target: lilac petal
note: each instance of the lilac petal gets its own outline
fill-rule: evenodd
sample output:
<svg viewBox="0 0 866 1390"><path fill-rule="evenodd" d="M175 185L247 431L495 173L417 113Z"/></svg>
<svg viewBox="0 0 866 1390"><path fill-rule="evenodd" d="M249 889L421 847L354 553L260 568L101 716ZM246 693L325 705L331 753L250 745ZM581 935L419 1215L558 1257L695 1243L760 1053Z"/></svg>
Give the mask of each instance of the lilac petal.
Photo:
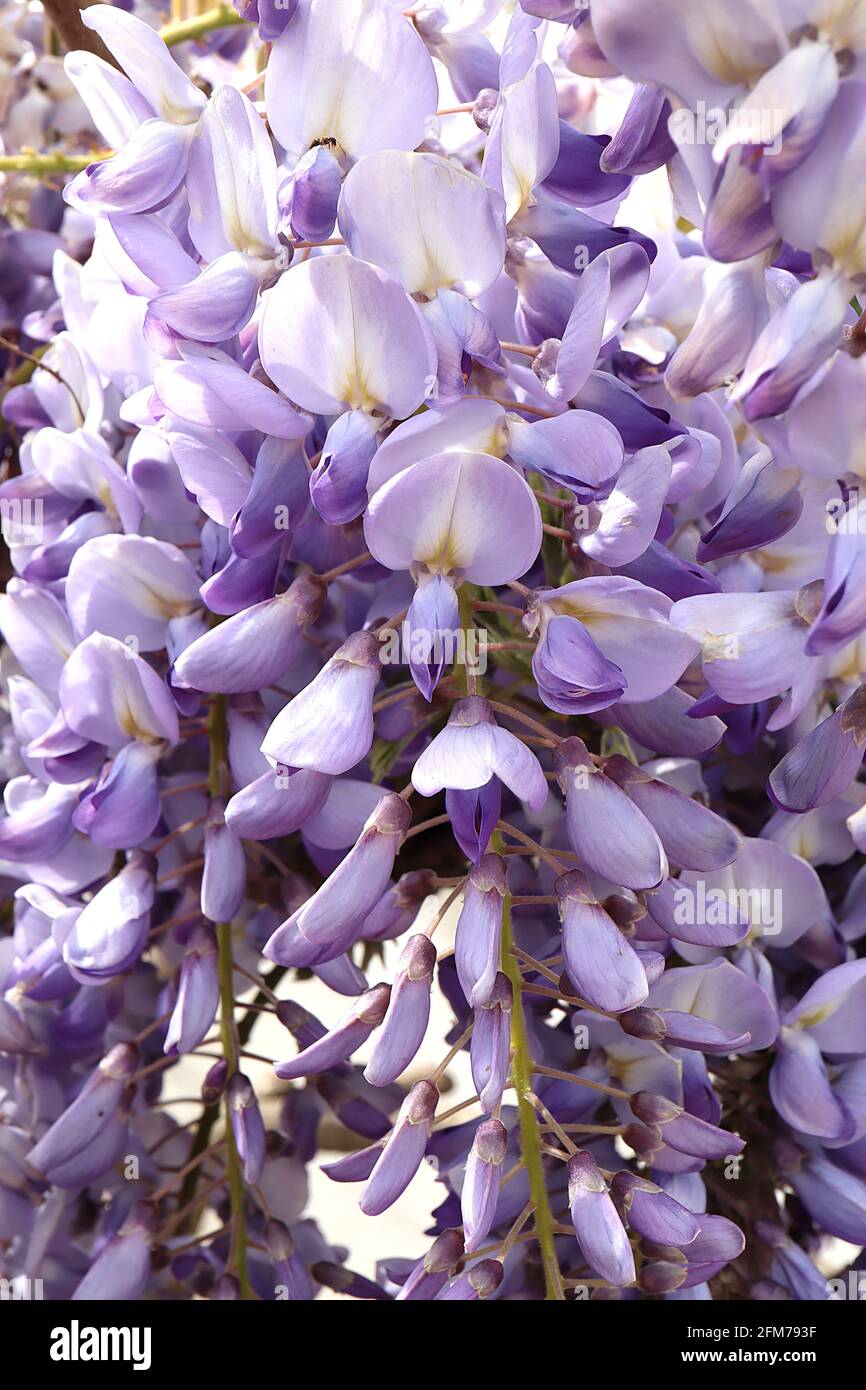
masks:
<svg viewBox="0 0 866 1390"><path fill-rule="evenodd" d="M789 812L804 812L831 802L844 794L856 777L863 759L866 730L861 710L865 687L859 687L854 694L796 744L775 767L769 778L769 790L776 805Z"/></svg>
<svg viewBox="0 0 866 1390"><path fill-rule="evenodd" d="M216 941L213 931L202 923L197 925L190 934L179 977L175 1005L167 1027L163 1050L166 1055L182 1055L192 1052L206 1037L214 1022L219 1004L219 986L216 955Z"/></svg>
<svg viewBox="0 0 866 1390"><path fill-rule="evenodd" d="M743 1052L758 1051L770 1045L778 1034L778 1016L773 1003L761 985L727 960L719 959L707 965L668 969L651 988L648 1002L649 1006L662 1012L671 1010L692 1014L698 1019L704 1019L720 1028L739 1034L749 1033L751 1037L749 1044L738 1049Z"/></svg>
<svg viewBox="0 0 866 1390"><path fill-rule="evenodd" d="M556 884L562 928L562 946L567 974L580 996L595 1007L611 1013L620 1013L640 1005L647 998L648 986L646 973L636 952L623 934L593 896L584 875L576 870L559 877Z"/></svg>
<svg viewBox="0 0 866 1390"><path fill-rule="evenodd" d="M238 913L244 900L246 885L246 864L244 848L238 835L224 820L224 802L214 802L211 807L204 839L204 866L202 872L200 903L203 916L216 923L230 923Z"/></svg>
<svg viewBox="0 0 866 1390"><path fill-rule="evenodd" d="M624 1227L619 1217L604 1180L592 1156L586 1152L577 1152L568 1162L568 1193L571 1218L582 1253L590 1267L599 1275L613 1285L626 1286L635 1280L635 1268L631 1247Z"/></svg>
<svg viewBox="0 0 866 1390"><path fill-rule="evenodd" d="M657 1012L665 1031L665 1041L671 1045L713 1055L725 1055L744 1050L751 1039L749 1031L736 1033L704 1018L700 1018L693 1014L679 1011L662 1009Z"/></svg>
<svg viewBox="0 0 866 1390"><path fill-rule="evenodd" d="M380 671L378 642L371 633L355 633L336 653L313 680L288 704L272 723L262 745L262 751L269 760L290 767L308 767L335 775L352 769L369 751L373 738L372 702Z"/></svg>
<svg viewBox="0 0 866 1390"><path fill-rule="evenodd" d="M860 1246L866 1243L866 1181L830 1162L820 1151L810 1155L803 1167L786 1175L787 1179L813 1219L818 1223L823 1231Z"/></svg>
<svg viewBox="0 0 866 1390"><path fill-rule="evenodd" d="M596 530L580 539L581 548L597 562L613 567L627 564L643 554L656 534L671 476L671 457L667 447L655 445L634 454L623 466L609 495L600 505L600 518Z"/></svg>
<svg viewBox="0 0 866 1390"><path fill-rule="evenodd" d="M848 307L849 291L847 281L841 277L824 274L800 286L770 320L752 349L734 398L743 401L746 418L751 421L767 416L779 414L789 406L797 392L838 343Z"/></svg>
<svg viewBox="0 0 866 1390"><path fill-rule="evenodd" d="M364 1181L369 1177L381 1154L383 1145L379 1142L349 1154L342 1158L330 1163L320 1165L321 1171L335 1182L351 1182Z"/></svg>
<svg viewBox="0 0 866 1390"><path fill-rule="evenodd" d="M274 255L276 226L276 166L271 139L253 103L232 85L217 86L204 111L191 152L187 185L190 208L188 229L191 240L203 258L213 266L230 253L242 253L246 261L266 261Z"/></svg>
<svg viewBox="0 0 866 1390"><path fill-rule="evenodd" d="M601 488L617 475L623 460L623 444L616 427L602 417L585 410L569 410L559 416L530 423L515 418L509 420L508 455L525 470L540 472L554 483L572 490Z"/></svg>
<svg viewBox="0 0 866 1390"><path fill-rule="evenodd" d="M107 979L128 969L138 959L146 941L155 891L152 859L136 852L125 867L95 894L80 913L63 947L63 958L77 976L89 981Z"/></svg>
<svg viewBox="0 0 866 1390"><path fill-rule="evenodd" d="M236 1071L229 1080L227 1095L230 1121L235 1144L243 1169L244 1181L251 1186L259 1181L264 1166L266 1138L264 1124L254 1090L246 1076Z"/></svg>
<svg viewBox="0 0 866 1390"><path fill-rule="evenodd" d="M66 201L88 213L142 213L158 207L175 192L184 178L193 131L191 127L171 124L159 119L147 119L133 133L119 153L106 160L90 164L67 186Z"/></svg>
<svg viewBox="0 0 866 1390"><path fill-rule="evenodd" d="M544 636L532 655L532 669L539 694L547 707L563 714L588 714L617 702L626 688L627 682L620 669L603 654L580 621L571 617L553 617L549 622Z"/></svg>
<svg viewBox="0 0 866 1390"><path fill-rule="evenodd" d="M700 1228L699 1220L684 1206L654 1184L625 1169L616 1174L611 1185L611 1195L620 1206L627 1224L642 1237L659 1244L681 1246L689 1245L698 1235Z"/></svg>
<svg viewBox="0 0 866 1390"><path fill-rule="evenodd" d="M484 786L494 774L520 799L526 801L532 810L540 810L548 796L547 783L537 758L517 737L495 725L487 703L478 697L470 697L455 703L448 723L416 761L412 775L413 784L422 796L432 796L444 788L470 789Z"/></svg>
<svg viewBox="0 0 866 1390"><path fill-rule="evenodd" d="M342 180L342 171L338 162L330 150L321 145L309 149L297 163L290 178L279 190L279 197L284 217L288 218L293 234L297 239L319 241L329 238L334 229Z"/></svg>
<svg viewBox="0 0 866 1390"><path fill-rule="evenodd" d="M256 307L258 292L264 276L264 266L242 252L227 252L212 262L193 281L157 296L150 303L148 313L183 338L198 342L219 344L241 330L249 321Z"/></svg>
<svg viewBox="0 0 866 1390"><path fill-rule="evenodd" d="M740 477L728 498L721 518L702 535L696 554L697 560L702 563L770 544L789 532L799 519L803 509L803 497L797 485L800 477L798 470L781 468L763 451L758 451L743 467Z"/></svg>
<svg viewBox="0 0 866 1390"><path fill-rule="evenodd" d="M818 1043L807 1031L794 1027L782 1027L778 1041L776 1054L769 1078L770 1095L775 1109L793 1129L825 1139L841 1141L854 1137L856 1122L846 1106L834 1095Z"/></svg>
<svg viewBox="0 0 866 1390"><path fill-rule="evenodd" d="M614 882L633 889L653 888L666 876L668 869L666 856L655 830L634 802L596 768L581 740L572 737L559 745L554 756L555 769L566 799L566 820L570 843L581 861L589 868Z"/></svg>
<svg viewBox="0 0 866 1390"><path fill-rule="evenodd" d="M599 722L619 725L634 742L661 753L687 757L697 757L716 747L723 737L725 726L720 719L712 715L695 718L689 717L697 702L679 687L673 687L664 694L649 701L625 704L621 702L598 715Z"/></svg>
<svg viewBox="0 0 866 1390"><path fill-rule="evenodd" d="M424 138L427 120L437 110L438 88L432 61L412 24L385 0L374 0L359 13L351 0L335 0L334 5L317 0L300 0L294 17L274 45L267 69L265 102L271 129L285 149L297 156L315 144L335 142L352 161L380 149L414 149ZM399 71L400 83L391 79Z"/></svg>
<svg viewBox="0 0 866 1390"><path fill-rule="evenodd" d="M304 261L282 276L265 303L258 336L263 365L276 385L302 408L326 415L339 415L344 409L382 412L400 420L412 414L423 402L435 377L435 351L417 308L401 286L376 267L347 254ZM402 351L396 356L388 350L392 341L400 341Z"/></svg>
<svg viewBox="0 0 866 1390"><path fill-rule="evenodd" d="M653 171L673 158L676 153L676 147L668 132L670 105L662 89L654 83L639 83L635 88L619 129L601 152L600 165L606 172L636 175Z"/></svg>
<svg viewBox="0 0 866 1390"><path fill-rule="evenodd" d="M748 914L739 907L736 898L724 893L713 895L687 881L668 878L656 888L646 891L645 898L648 911L658 926L673 939L707 947L725 947L737 944L748 936L750 928Z"/></svg>
<svg viewBox="0 0 866 1390"><path fill-rule="evenodd" d="M413 1086L403 1103L396 1123L366 1184L359 1204L362 1211L369 1216L379 1215L390 1207L406 1189L417 1171L424 1156L438 1100L438 1090L428 1081L420 1081Z"/></svg>
<svg viewBox="0 0 866 1390"><path fill-rule="evenodd" d="M264 774L234 795L226 806L226 822L241 838L256 839L275 838L295 832L322 809L328 796L331 780L326 774L310 769L291 770L278 768Z"/></svg>
<svg viewBox="0 0 866 1390"><path fill-rule="evenodd" d="M111 762L105 764L98 780L82 799L73 816L73 825L95 843L117 849L131 849L148 838L156 826L160 812L160 795L157 768L160 750L140 743L129 743L118 752Z"/></svg>
<svg viewBox="0 0 866 1390"><path fill-rule="evenodd" d="M76 1097L28 1154L28 1162L37 1172L43 1172L67 1162L85 1149L110 1122L119 1105L129 1080L137 1065L137 1051L127 1044L118 1044L102 1061L86 1082Z"/></svg>
<svg viewBox="0 0 866 1390"><path fill-rule="evenodd" d="M444 670L447 650L456 650L457 635L460 630L460 616L457 596L449 582L440 575L422 577L405 620L404 631L409 650L409 663L413 678L424 698L430 701Z"/></svg>
<svg viewBox="0 0 866 1390"><path fill-rule="evenodd" d="M390 876L395 856L411 820L411 813L405 801L395 793L386 793L367 823L357 843L320 888L288 920L288 924L296 925L304 937L315 944L329 945L338 941L351 926L361 923L383 892Z"/></svg>
<svg viewBox="0 0 866 1390"><path fill-rule="evenodd" d="M513 996L512 986L505 975L499 971L488 1001L475 1010L470 1055L473 1082L479 1095L481 1107L487 1114L493 1111L501 1099L508 1074L510 1051L510 1025Z"/></svg>
<svg viewBox="0 0 866 1390"><path fill-rule="evenodd" d="M451 452L430 457L398 473L374 493L364 520L365 539L375 558L391 570L409 569L415 565L478 584L499 585L525 574L536 558L542 541L541 516L534 495L518 471L491 455L463 452ZM504 533L512 538L506 550L500 541Z"/></svg>
<svg viewBox="0 0 866 1390"><path fill-rule="evenodd" d="M866 613L862 593L866 568L866 504L856 499L835 521L835 530L830 543L825 574L824 601L807 639L806 650L810 655L824 654L837 651L860 633L866 625Z"/></svg>
<svg viewBox="0 0 866 1390"><path fill-rule="evenodd" d="M194 123L205 104L205 97L175 61L161 37L143 19L109 5L89 6L83 23L98 34L141 94L146 97L153 109L164 118L186 123Z"/></svg>
<svg viewBox="0 0 866 1390"><path fill-rule="evenodd" d="M489 287L501 272L505 251L504 209L500 198L479 177L437 154L411 153L390 149L368 156L348 174L340 199L339 226L352 254L378 265L412 294L435 295L439 289L457 289L472 300Z"/></svg>
<svg viewBox="0 0 866 1390"><path fill-rule="evenodd" d="M673 862L683 868L699 870L718 869L732 862L737 856L742 845L742 838L737 831L713 811L663 781L648 777L627 760L618 755L605 762L606 774L618 783L655 827L666 853Z"/></svg>
<svg viewBox="0 0 866 1390"><path fill-rule="evenodd" d="M487 1119L478 1124L467 1161L461 1196L461 1209L467 1254L477 1250L484 1242L494 1222L507 1143L507 1131L499 1119Z"/></svg>
<svg viewBox="0 0 866 1390"><path fill-rule="evenodd" d="M463 906L456 926L455 949L458 978L470 1007L476 1008L490 1000L498 970L504 893L506 888L505 863L499 855L488 853L470 870L464 895Z"/></svg>
<svg viewBox="0 0 866 1390"><path fill-rule="evenodd" d="M769 698L789 688L796 680L804 664L806 625L798 609L798 592L790 590L745 594L722 593L683 599L671 609L671 623L702 642L705 676L715 693L734 704L746 704Z"/></svg>
<svg viewBox="0 0 866 1390"><path fill-rule="evenodd" d="M134 1208L117 1235L110 1238L72 1294L71 1301L137 1301L142 1297L151 1271L152 1215L143 1204L138 1208Z"/></svg>
<svg viewBox="0 0 866 1390"><path fill-rule="evenodd" d="M495 777L481 787L473 790L446 789L445 795L446 809L455 839L467 858L473 863L479 863L487 848L501 813L501 785Z"/></svg>
<svg viewBox="0 0 866 1390"><path fill-rule="evenodd" d="M34 781L18 805L10 804L8 783L6 797L9 813L0 820L0 855L6 861L32 863L55 855L69 841L73 831L73 815L79 800L80 788L51 784L46 788Z"/></svg>
<svg viewBox="0 0 866 1390"><path fill-rule="evenodd" d="M586 135L560 119L559 125L560 137L558 154L553 168L544 181L544 189L553 196L582 207L590 207L620 197L627 190L631 180L628 174L614 173L600 164L608 141L607 137Z"/></svg>
<svg viewBox="0 0 866 1390"><path fill-rule="evenodd" d="M75 647L75 636L65 608L54 595L35 585L13 578L0 598L0 630L24 672L38 682L41 688L56 692L65 662Z"/></svg>
<svg viewBox="0 0 866 1390"><path fill-rule="evenodd" d="M378 985L361 996L348 1012L333 1028L300 1052L295 1059L275 1065L275 1073L281 1080L295 1079L325 1071L348 1059L366 1040L374 1029L380 1025L385 1015L391 990L388 985Z"/></svg>
<svg viewBox="0 0 866 1390"><path fill-rule="evenodd" d="M412 1062L423 1042L429 1020L431 987L437 951L427 936L417 935L409 938L401 951L388 1007L375 1040L369 1061L364 1071L365 1079L375 1086L385 1086L396 1080Z"/></svg>
<svg viewBox="0 0 866 1390"><path fill-rule="evenodd" d="M340 416L330 428L323 445L321 458L310 478L310 496L316 510L325 521L333 525L346 523L361 515L367 504L367 485L369 466L378 446L378 423L359 408Z"/></svg>
<svg viewBox="0 0 866 1390"><path fill-rule="evenodd" d="M172 618L186 614L198 603L200 582L184 553L172 545L149 537L112 535L90 539L77 553L70 567L66 596L70 616L81 637L98 632L122 641L135 636L140 651L160 650L164 645L168 622Z"/></svg>
<svg viewBox="0 0 866 1390"><path fill-rule="evenodd" d="M94 632L78 645L64 668L60 684L60 703L67 726L82 738L116 748L134 739L144 744L177 743L179 738L177 710L164 682L130 645L99 632Z"/></svg>
<svg viewBox="0 0 866 1390"><path fill-rule="evenodd" d="M423 1258L411 1268L396 1297L396 1301L421 1300L428 1301L434 1299L443 1288L453 1274L465 1251L463 1236L459 1230L449 1229L440 1234Z"/></svg>
<svg viewBox="0 0 866 1390"><path fill-rule="evenodd" d="M621 669L627 681L625 699L628 704L648 701L664 694L679 678L698 652L697 641L673 626L674 606L666 596L625 577L611 575L578 580L556 589L537 592L530 617L537 614L544 620L555 615L573 616L580 620L604 655Z"/></svg>
<svg viewBox="0 0 866 1390"><path fill-rule="evenodd" d="M864 1021L863 1001L866 996L866 961L848 961L828 971L811 986L785 1018L786 1024L807 1029L823 1051L833 1054L858 1055L866 1044L866 1025Z"/></svg>
<svg viewBox="0 0 866 1390"><path fill-rule="evenodd" d="M255 467L248 492L231 524L230 537L232 550L241 557L252 558L279 546L286 534L292 532L309 511L309 472L303 448L295 441L284 441L268 435L263 442L256 457Z"/></svg>
<svg viewBox="0 0 866 1390"><path fill-rule="evenodd" d="M311 578L301 574L284 594L244 609L198 638L184 650L175 664L175 678L198 690L231 693L256 690L277 682L286 675L300 650L306 628L314 621L323 600L323 589Z"/></svg>
<svg viewBox="0 0 866 1390"><path fill-rule="evenodd" d="M504 1275L504 1265L497 1259L484 1259L473 1265L450 1283L438 1296L437 1301L470 1301L483 1300L493 1296L502 1282Z"/></svg>
<svg viewBox="0 0 866 1390"><path fill-rule="evenodd" d="M236 431L249 427L285 440L303 439L310 429L310 419L295 409L287 400L256 377L249 374L226 353L215 347L188 342L178 345L181 361L160 363L154 371L154 388L165 409L182 420L219 431Z"/></svg>

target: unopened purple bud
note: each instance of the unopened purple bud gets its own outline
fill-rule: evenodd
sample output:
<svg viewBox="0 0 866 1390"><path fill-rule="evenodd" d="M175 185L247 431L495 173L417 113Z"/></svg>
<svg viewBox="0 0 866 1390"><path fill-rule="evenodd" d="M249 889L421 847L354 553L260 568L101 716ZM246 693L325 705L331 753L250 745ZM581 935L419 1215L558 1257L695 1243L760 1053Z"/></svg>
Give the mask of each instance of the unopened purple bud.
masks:
<svg viewBox="0 0 866 1390"><path fill-rule="evenodd" d="M659 1295L673 1291L681 1287L686 1277L686 1269L676 1264L665 1262L650 1262L643 1265L638 1276L638 1285L643 1292L653 1295Z"/></svg>
<svg viewBox="0 0 866 1390"><path fill-rule="evenodd" d="M228 1079L228 1062L224 1059L219 1059L209 1069L202 1084L201 1095L202 1099L206 1105L212 1105L220 1099L225 1089Z"/></svg>
<svg viewBox="0 0 866 1390"><path fill-rule="evenodd" d="M321 1165L321 1170L335 1182L353 1182L364 1181L370 1176L383 1150L383 1143L380 1142L349 1154L335 1162Z"/></svg>
<svg viewBox="0 0 866 1390"><path fill-rule="evenodd" d="M617 1286L629 1285L635 1278L634 1258L627 1234L608 1190L603 1176L591 1154L581 1150L568 1161L568 1197L571 1216L577 1238L586 1262L603 1278Z"/></svg>
<svg viewBox="0 0 866 1390"><path fill-rule="evenodd" d="M482 1300L492 1296L498 1289L504 1277L504 1267L500 1261L492 1259L484 1259L465 1271L446 1288L439 1296L439 1301L457 1301Z"/></svg>
<svg viewBox="0 0 866 1390"><path fill-rule="evenodd" d="M264 1239L269 1254L274 1262L275 1284L283 1288L288 1301L310 1301L315 1296L309 1270L296 1248L289 1229L280 1221L270 1218L265 1224Z"/></svg>
<svg viewBox="0 0 866 1390"><path fill-rule="evenodd" d="M67 1163L93 1144L111 1123L124 1097L128 1083L138 1065L138 1052L134 1045L122 1043L112 1049L85 1083L78 1095L28 1154L28 1162L37 1172L46 1173Z"/></svg>
<svg viewBox="0 0 866 1390"><path fill-rule="evenodd" d="M498 971L489 999L475 1010L473 1032L470 1047L470 1057L472 1076L483 1110L489 1114L501 1100L509 1071L511 1018L513 1003L513 987L504 973Z"/></svg>
<svg viewBox="0 0 866 1390"><path fill-rule="evenodd" d="M403 1073L416 1055L423 1041L429 1020L430 994L436 960L436 948L426 935L414 935L407 940L399 958L396 976L385 1016L363 1075L373 1086L388 1085Z"/></svg>
<svg viewBox="0 0 866 1390"><path fill-rule="evenodd" d="M298 162L292 175L279 189L279 198L283 215L288 214L293 234L299 239L317 241L328 239L334 227L342 178L342 171L338 162L329 149L322 145L317 145L305 153Z"/></svg>
<svg viewBox="0 0 866 1390"><path fill-rule="evenodd" d="M471 862L478 863L486 850L501 814L502 785L498 778L494 776L480 788L467 789L446 788L445 797L446 810L450 819L452 832L460 848Z"/></svg>
<svg viewBox="0 0 866 1390"><path fill-rule="evenodd" d="M457 925L455 951L458 976L468 1003L474 1008L487 1001L493 988L500 956L500 938L506 881L505 862L499 854L487 853L469 872L463 906Z"/></svg>
<svg viewBox="0 0 866 1390"><path fill-rule="evenodd" d="M224 817L225 803L219 800L212 802L204 839L204 863L201 886L201 910L203 915L214 923L231 922L237 914L243 901L246 883L246 863L242 840L226 823Z"/></svg>
<svg viewBox="0 0 866 1390"><path fill-rule="evenodd" d="M342 1293L354 1298L381 1300L390 1300L390 1295L378 1285L361 1274L329 1261L320 1261L312 1266L311 1274L317 1282L337 1292Z"/></svg>
<svg viewBox="0 0 866 1390"><path fill-rule="evenodd" d="M417 1263L410 1272L397 1295L397 1301L424 1301L434 1299L454 1272L465 1252L463 1233L456 1229L448 1229L437 1238L430 1249Z"/></svg>
<svg viewBox="0 0 866 1390"><path fill-rule="evenodd" d="M410 1183L423 1159L438 1101L438 1090L431 1082L424 1080L414 1085L403 1102L396 1123L368 1180L360 1201L361 1210L367 1215L379 1215L394 1203Z"/></svg>
<svg viewBox="0 0 866 1390"><path fill-rule="evenodd" d="M151 1268L151 1249L156 1216L148 1204L141 1202L135 1205L118 1233L109 1240L71 1296L73 1301L137 1301L144 1291Z"/></svg>
<svg viewBox="0 0 866 1390"><path fill-rule="evenodd" d="M466 1249L470 1253L480 1247L489 1232L494 1220L498 1201L502 1167L505 1158L507 1145L507 1132L500 1120L492 1118L479 1123L467 1162L461 1198L461 1203Z"/></svg>
<svg viewBox="0 0 866 1390"><path fill-rule="evenodd" d="M191 930L180 972L176 1002L169 1022L163 1050L168 1055L191 1053L206 1036L214 1021L219 1003L219 989L216 940L212 928L200 922Z"/></svg>
<svg viewBox="0 0 866 1390"><path fill-rule="evenodd" d="M266 1138L264 1124L253 1087L246 1076L239 1072L234 1072L228 1084L228 1102L232 1131L239 1156L243 1165L244 1179L247 1184L256 1184L261 1176L266 1154Z"/></svg>
<svg viewBox="0 0 866 1390"><path fill-rule="evenodd" d="M275 1073L281 1080L294 1079L324 1071L344 1061L358 1049L385 1017L391 990L387 984L380 984L367 991L356 1000L349 1011L334 1028L312 1043L295 1058L275 1066Z"/></svg>
<svg viewBox="0 0 866 1390"><path fill-rule="evenodd" d="M682 1153L706 1159L733 1156L743 1151L745 1143L740 1137L699 1118L663 1097L646 1092L636 1092L631 1099L631 1109L639 1120L658 1129L665 1144Z"/></svg>
<svg viewBox="0 0 866 1390"><path fill-rule="evenodd" d="M691 1212L656 1185L626 1170L622 1170L615 1175L611 1184L611 1195L622 1217L632 1229L645 1238L672 1246L688 1245L700 1232L700 1224Z"/></svg>
<svg viewBox="0 0 866 1390"><path fill-rule="evenodd" d="M666 1030L664 1022L660 1014L655 1010L648 1007L638 1007L618 1015L617 1020L620 1026L627 1035L643 1041L661 1042L666 1037Z"/></svg>
<svg viewBox="0 0 866 1390"><path fill-rule="evenodd" d="M293 1036L302 1050L309 1047L326 1035L328 1030L312 1013L294 1000L279 1000L275 1010L277 1019Z"/></svg>
<svg viewBox="0 0 866 1390"><path fill-rule="evenodd" d="M321 947L339 946L342 952L352 942L346 938L356 926L359 937L366 914L374 907L389 881L395 857L412 819L412 813L404 798L394 793L385 793L367 821L357 842L317 891L275 931L265 948L265 954L280 963L283 950L294 941L295 929L308 941Z"/></svg>

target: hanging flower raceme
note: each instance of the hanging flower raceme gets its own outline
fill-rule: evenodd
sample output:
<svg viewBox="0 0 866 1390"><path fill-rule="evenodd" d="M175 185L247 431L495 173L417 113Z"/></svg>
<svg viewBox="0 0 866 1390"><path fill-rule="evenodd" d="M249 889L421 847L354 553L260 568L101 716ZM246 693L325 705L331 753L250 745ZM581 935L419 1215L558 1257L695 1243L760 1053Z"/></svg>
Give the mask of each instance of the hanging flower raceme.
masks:
<svg viewBox="0 0 866 1390"><path fill-rule="evenodd" d="M0 1282L15 1296L67 1300L618 1301L624 1328L638 1303L825 1300L842 1242L866 1243L866 870L864 537L866 36L858 4L611 0L396 4L388 0L246 0L204 12L179 0L164 31L148 7L93 5L81 14L93 51L65 54L16 0L7 8L0 117L4 593L0 597ZM364 1218L340 1236L326 1194L333 1181Z"/></svg>

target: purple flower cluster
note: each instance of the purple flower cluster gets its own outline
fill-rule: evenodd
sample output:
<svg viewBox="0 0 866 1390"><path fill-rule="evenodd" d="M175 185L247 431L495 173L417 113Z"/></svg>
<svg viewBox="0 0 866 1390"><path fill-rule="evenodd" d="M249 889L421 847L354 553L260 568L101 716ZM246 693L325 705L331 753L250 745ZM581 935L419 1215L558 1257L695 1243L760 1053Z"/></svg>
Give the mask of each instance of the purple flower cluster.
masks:
<svg viewBox="0 0 866 1390"><path fill-rule="evenodd" d="M4 116L7 221L0 230L4 459L0 505L8 558L1 631L0 1278L60 1299L313 1299L323 1289L359 1299L823 1299L866 1238L866 790L859 777L866 738L866 319L857 300L866 282L866 24L862 5L810 0L520 0L443 0L406 9L390 0L241 0L157 32L148 11L96 3L81 17L106 52L72 51L49 99L18 69ZM369 1222L376 1263L327 1239L306 1186L311 1164L356 1191L367 1218L387 1212L429 1165L439 1193L414 1259L394 1256ZM335 997L330 1027L307 1008L311 978ZM262 1019L285 1031L279 1058L254 1050ZM196 1076L189 1101L169 1081ZM33 123L47 152L29 160Z"/></svg>

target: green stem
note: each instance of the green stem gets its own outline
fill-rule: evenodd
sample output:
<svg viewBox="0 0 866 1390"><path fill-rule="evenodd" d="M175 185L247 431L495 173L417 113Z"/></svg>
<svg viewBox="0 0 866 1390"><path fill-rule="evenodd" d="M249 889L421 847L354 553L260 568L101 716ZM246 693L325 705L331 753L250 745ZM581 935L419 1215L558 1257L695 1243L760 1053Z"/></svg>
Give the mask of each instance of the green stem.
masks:
<svg viewBox="0 0 866 1390"><path fill-rule="evenodd" d="M233 1232L231 1249L239 1280L241 1299L252 1298L247 1265L247 1240L243 1177L232 1128L227 1086L224 1101L228 1179ZM231 924L224 922L217 925L217 962L220 998L220 1026L223 1054L227 1063L229 1080L239 1069L239 1043L234 1011L234 973ZM224 792L227 769L227 718L225 696L214 697L209 714L210 757L209 774L210 796L217 797Z"/></svg>
<svg viewBox="0 0 866 1390"><path fill-rule="evenodd" d="M70 155L59 153L41 154L34 151L10 155L0 156L0 171L13 172L27 172L38 175L61 173L75 174L80 172L93 163L101 161L111 157L112 151L91 152L85 155Z"/></svg>
<svg viewBox="0 0 866 1390"><path fill-rule="evenodd" d="M232 1130L227 1090L225 1102L225 1123L227 1147L227 1170L232 1218L232 1249L239 1279L241 1299L252 1298L247 1265L246 1247L247 1243L243 1177ZM220 923L217 927L218 957L218 970L221 1010L220 1027L223 1051L227 1062L230 1078L238 1069L238 1045L234 1014L233 963L231 928L229 923Z"/></svg>
<svg viewBox="0 0 866 1390"><path fill-rule="evenodd" d="M236 26L245 22L239 14L229 5L218 5L213 9L187 19L172 21L163 27L159 33L165 44L170 47L189 40L195 40L216 29Z"/></svg>
<svg viewBox="0 0 866 1390"><path fill-rule="evenodd" d="M522 1161L527 1169L534 1211L535 1233L541 1252L547 1300L564 1301L561 1276L555 1250L554 1223L544 1177L540 1132L536 1112L529 1097L531 1093L533 1064L528 1041L522 1003L522 976L513 952L514 942L511 915L511 895L506 893L504 900L501 939L502 969L512 983L513 1003L511 1019L512 1063L512 1078L518 1101ZM502 851L502 839L497 831L492 838L492 847L497 853Z"/></svg>

